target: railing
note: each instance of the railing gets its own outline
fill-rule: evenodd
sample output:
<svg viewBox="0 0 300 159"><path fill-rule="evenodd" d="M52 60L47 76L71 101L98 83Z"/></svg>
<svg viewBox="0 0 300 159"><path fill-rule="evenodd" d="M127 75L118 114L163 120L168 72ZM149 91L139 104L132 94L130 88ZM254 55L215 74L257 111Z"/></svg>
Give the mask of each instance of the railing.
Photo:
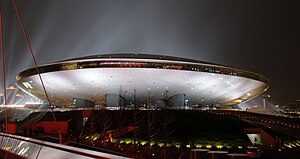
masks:
<svg viewBox="0 0 300 159"><path fill-rule="evenodd" d="M19 157L17 158L24 158L45 159L49 158L53 159L60 158L85 159L93 158L110 159L118 158L121 159L125 159L128 157L119 156L106 153L89 150L79 148L75 147L58 144L43 141L30 138L24 137L8 134L0 133L0 146L2 150L1 152L1 156L5 156L13 154L14 155ZM7 153L8 154L3 154L3 153Z"/></svg>

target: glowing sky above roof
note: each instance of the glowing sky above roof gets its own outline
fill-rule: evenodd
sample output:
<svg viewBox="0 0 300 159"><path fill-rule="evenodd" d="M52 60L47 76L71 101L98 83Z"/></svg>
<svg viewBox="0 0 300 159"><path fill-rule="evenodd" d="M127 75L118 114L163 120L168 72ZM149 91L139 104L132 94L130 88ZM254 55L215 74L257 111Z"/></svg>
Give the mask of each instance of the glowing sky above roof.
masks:
<svg viewBox="0 0 300 159"><path fill-rule="evenodd" d="M283 103L292 102L299 98L300 84L299 86L300 77L297 73L297 69L300 68L299 57L300 48L299 39L299 5L295 5L298 0L280 1L267 0L263 1L243 1L237 0L229 1L214 1L206 0L194 1L166 0L138 1L134 0L124 1L66 0L28 0L24 1L16 0L38 63L43 64L76 57L105 53L126 52L153 53L183 57L217 63L253 71L264 75L270 79L270 88L271 100L277 103ZM25 69L34 66L28 53L11 1L3 1L4 9L4 15L5 43L8 85L14 84L16 74Z"/></svg>

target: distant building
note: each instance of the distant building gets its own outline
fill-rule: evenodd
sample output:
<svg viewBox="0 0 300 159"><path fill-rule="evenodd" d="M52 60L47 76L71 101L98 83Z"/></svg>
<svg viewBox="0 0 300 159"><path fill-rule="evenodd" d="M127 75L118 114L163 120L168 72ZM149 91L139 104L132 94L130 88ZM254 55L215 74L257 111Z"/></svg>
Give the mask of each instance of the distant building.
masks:
<svg viewBox="0 0 300 159"><path fill-rule="evenodd" d="M296 101L293 103L288 103L286 107L286 109L288 112L295 113L300 113L300 101Z"/></svg>

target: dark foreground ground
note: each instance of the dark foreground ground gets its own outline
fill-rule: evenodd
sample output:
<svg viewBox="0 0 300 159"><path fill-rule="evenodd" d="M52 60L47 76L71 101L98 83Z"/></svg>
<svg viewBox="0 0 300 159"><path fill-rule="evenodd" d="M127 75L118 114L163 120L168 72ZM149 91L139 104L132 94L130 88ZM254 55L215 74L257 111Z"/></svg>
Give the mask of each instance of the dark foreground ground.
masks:
<svg viewBox="0 0 300 159"><path fill-rule="evenodd" d="M226 114L218 115L214 112L187 110L176 111L172 110L165 111L159 110L152 111L140 110L136 112L136 120L134 120L134 111L130 110L121 111L101 110L95 110L92 114L92 118L89 118L82 132L73 132L73 135L68 134L64 134L64 144L99 151L113 153L130 157L151 159L158 158L163 158L164 150L164 141L168 142L166 149L168 159L189 158L191 148L208 148L212 150L223 150L232 153L247 153L247 148L251 143L244 131L245 128L260 128L264 130L272 136L279 139L283 144L285 141L292 142L294 140L298 142L298 139L286 134L276 131L276 129L270 129L270 125L262 124L255 124L262 119L266 120L267 116L256 114L251 114L256 121L247 122L244 118ZM270 150L263 150L263 154L258 159L300 159L300 146L297 147L286 147L279 152L278 149ZM113 141L108 141L106 134L109 132L117 132L119 128L129 127L135 126L136 130L120 134L120 136L113 136ZM34 133L31 137L37 138L54 142L58 141L53 137L57 134ZM142 144L148 141L148 128L149 120L151 125L151 141L153 144L148 154L148 149L147 144ZM292 119L280 119L280 120L296 123L299 121L288 121ZM134 138L137 142L134 148L133 144ZM65 115L62 113L56 113L56 116ZM269 120L276 119L272 115ZM121 143L115 142L120 139ZM46 136L52 136L51 138Z"/></svg>
<svg viewBox="0 0 300 159"><path fill-rule="evenodd" d="M261 125L254 125L242 119L228 115L216 115L210 112L196 111L168 111L167 113L163 111L146 111L147 110L138 111L136 115L136 122L135 124L133 111L119 111L99 110L93 112L93 116L92 120L88 120L86 125L83 130L80 137L75 135L70 138L70 134L65 134L64 143L73 146L100 151L114 153L136 158L163 158L164 149L163 145L165 136L169 146L166 149L168 159L189 158L191 148L209 148L212 150L223 150L232 153L247 153L247 146L251 146L251 143L244 131L245 128L251 128L255 127L263 129L275 138L276 137L282 141L291 140L295 140L289 136L264 127ZM287 147L281 151L277 149L271 150L265 150L259 159L300 159L300 147L287 148ZM136 138L137 143L133 152L133 146L132 142L134 138L134 131L122 134L119 138L123 142L118 145L116 141L112 142L105 142L106 138L102 135L105 134L103 125L109 125L105 129L112 132L118 130L119 127L126 127L135 125L137 127ZM152 120L151 142L155 143L151 148L148 156L147 145L142 145L143 142L148 140L148 116ZM44 136L47 134L33 134L38 138L45 140L51 140ZM103 137L96 138L91 144L89 137L96 135ZM266 118L263 116L254 114L255 118ZM125 143L127 139L131 140L128 144ZM118 139L115 135L114 140ZM56 141L53 137L52 141Z"/></svg>

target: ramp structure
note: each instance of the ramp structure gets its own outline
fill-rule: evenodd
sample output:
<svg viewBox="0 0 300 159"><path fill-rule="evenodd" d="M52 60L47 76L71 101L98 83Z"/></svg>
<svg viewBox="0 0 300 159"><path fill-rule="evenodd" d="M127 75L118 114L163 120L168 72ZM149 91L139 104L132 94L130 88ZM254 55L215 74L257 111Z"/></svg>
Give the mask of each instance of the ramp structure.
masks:
<svg viewBox="0 0 300 159"><path fill-rule="evenodd" d="M245 128L244 130L254 147L255 146L261 146L265 148L270 149L274 148L279 145L278 141L275 139L270 135L262 129L260 128Z"/></svg>

